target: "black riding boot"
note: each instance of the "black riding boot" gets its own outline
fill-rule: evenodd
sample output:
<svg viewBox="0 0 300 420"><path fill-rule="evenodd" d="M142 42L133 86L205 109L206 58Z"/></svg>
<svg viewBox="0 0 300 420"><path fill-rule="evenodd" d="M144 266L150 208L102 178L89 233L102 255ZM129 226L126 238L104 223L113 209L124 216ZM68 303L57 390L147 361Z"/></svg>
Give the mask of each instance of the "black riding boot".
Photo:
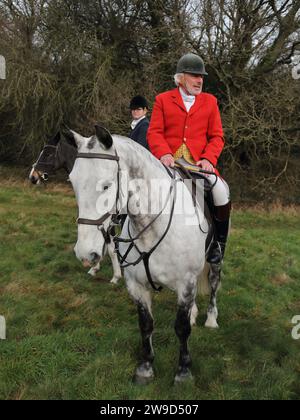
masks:
<svg viewBox="0 0 300 420"><path fill-rule="evenodd" d="M207 262L214 264L220 264L224 258L225 250L229 231L229 227L231 206L231 201L227 205L223 206L214 207L214 216L213 214L215 228L214 239L207 256Z"/></svg>

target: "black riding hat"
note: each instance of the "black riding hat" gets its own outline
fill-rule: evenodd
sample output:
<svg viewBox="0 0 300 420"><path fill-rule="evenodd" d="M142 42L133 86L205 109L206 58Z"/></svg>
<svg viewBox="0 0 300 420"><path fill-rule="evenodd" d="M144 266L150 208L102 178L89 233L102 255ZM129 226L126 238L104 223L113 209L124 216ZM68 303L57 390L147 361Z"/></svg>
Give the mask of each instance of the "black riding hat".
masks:
<svg viewBox="0 0 300 420"><path fill-rule="evenodd" d="M188 53L181 57L177 64L177 68L176 73L188 73L202 75L207 75L204 62L201 57L197 55L192 53Z"/></svg>
<svg viewBox="0 0 300 420"><path fill-rule="evenodd" d="M130 102L130 109L132 110L140 108L145 108L149 109L148 103L146 99L142 96L140 95L136 95L138 96L133 97Z"/></svg>

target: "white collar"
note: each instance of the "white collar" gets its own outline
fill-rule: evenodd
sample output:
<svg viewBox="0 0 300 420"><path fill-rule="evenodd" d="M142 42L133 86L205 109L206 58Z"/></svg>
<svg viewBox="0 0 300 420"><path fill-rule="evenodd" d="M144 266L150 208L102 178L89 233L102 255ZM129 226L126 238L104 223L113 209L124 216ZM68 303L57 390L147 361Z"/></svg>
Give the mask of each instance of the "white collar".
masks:
<svg viewBox="0 0 300 420"><path fill-rule="evenodd" d="M196 97L194 95L190 95L185 92L181 87L179 87L180 93L182 97L185 107L188 113L194 104L196 100Z"/></svg>
<svg viewBox="0 0 300 420"><path fill-rule="evenodd" d="M137 120L133 120L131 124L132 131L136 126L137 126L139 122L143 120L143 119L147 117L145 116L141 117L141 118Z"/></svg>
<svg viewBox="0 0 300 420"><path fill-rule="evenodd" d="M194 103L196 98L194 95L187 94L182 87L179 87L180 92L183 100L185 102L190 102Z"/></svg>

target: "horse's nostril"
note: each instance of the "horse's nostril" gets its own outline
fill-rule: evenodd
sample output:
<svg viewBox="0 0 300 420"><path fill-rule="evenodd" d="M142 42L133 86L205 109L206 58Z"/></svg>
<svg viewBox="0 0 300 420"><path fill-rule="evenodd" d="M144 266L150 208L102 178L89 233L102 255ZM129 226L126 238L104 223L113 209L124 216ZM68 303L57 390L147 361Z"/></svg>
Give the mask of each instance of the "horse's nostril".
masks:
<svg viewBox="0 0 300 420"><path fill-rule="evenodd" d="M97 262L100 258L100 257L97 253L93 252L92 254L91 252L91 259L93 263Z"/></svg>
<svg viewBox="0 0 300 420"><path fill-rule="evenodd" d="M36 185L38 180L32 176L30 179L31 183L35 185Z"/></svg>

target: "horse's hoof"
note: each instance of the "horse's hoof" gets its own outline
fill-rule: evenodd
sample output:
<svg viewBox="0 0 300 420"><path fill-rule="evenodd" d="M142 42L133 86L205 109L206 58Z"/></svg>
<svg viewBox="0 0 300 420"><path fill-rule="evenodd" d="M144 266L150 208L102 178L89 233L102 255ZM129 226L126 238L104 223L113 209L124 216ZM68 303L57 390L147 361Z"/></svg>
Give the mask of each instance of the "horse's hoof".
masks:
<svg viewBox="0 0 300 420"><path fill-rule="evenodd" d="M120 278L113 277L110 281L111 284L117 285L120 279Z"/></svg>
<svg viewBox="0 0 300 420"><path fill-rule="evenodd" d="M187 369L183 371L179 371L175 377L174 385L185 383L192 383L194 380L194 378L190 370L188 369Z"/></svg>
<svg viewBox="0 0 300 420"><path fill-rule="evenodd" d="M205 324L205 327L211 329L218 329L219 327L219 326L215 318L211 317L208 317L208 318Z"/></svg>
<svg viewBox="0 0 300 420"><path fill-rule="evenodd" d="M218 329L219 327L219 326L216 322L214 323L206 322L205 324L205 328L212 329Z"/></svg>
<svg viewBox="0 0 300 420"><path fill-rule="evenodd" d="M133 382L138 385L142 385L142 386L150 384L153 381L154 377L154 373L152 367L146 368L142 365L143 366L138 367L135 374L133 378Z"/></svg>
<svg viewBox="0 0 300 420"><path fill-rule="evenodd" d="M91 268L88 272L89 275L93 277L96 277L97 273L97 271L93 268Z"/></svg>
<svg viewBox="0 0 300 420"><path fill-rule="evenodd" d="M142 386L146 386L153 382L154 378L154 376L144 377L145 376L140 376L136 374L135 374L133 378L133 382L135 385Z"/></svg>

